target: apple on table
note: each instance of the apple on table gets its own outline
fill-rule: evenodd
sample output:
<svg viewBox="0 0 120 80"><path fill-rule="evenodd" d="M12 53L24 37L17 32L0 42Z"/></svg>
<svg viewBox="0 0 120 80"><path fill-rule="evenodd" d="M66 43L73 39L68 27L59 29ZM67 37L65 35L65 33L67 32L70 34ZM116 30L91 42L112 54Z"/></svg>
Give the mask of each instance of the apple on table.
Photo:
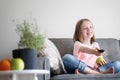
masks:
<svg viewBox="0 0 120 80"><path fill-rule="evenodd" d="M14 70L23 70L25 66L24 61L20 58L15 58L11 60L11 69Z"/></svg>

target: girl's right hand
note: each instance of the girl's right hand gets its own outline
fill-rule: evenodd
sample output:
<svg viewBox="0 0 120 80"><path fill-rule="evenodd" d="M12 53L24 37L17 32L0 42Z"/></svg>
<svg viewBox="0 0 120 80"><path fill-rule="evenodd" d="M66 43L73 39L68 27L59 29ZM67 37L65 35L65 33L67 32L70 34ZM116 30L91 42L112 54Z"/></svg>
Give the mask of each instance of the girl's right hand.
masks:
<svg viewBox="0 0 120 80"><path fill-rule="evenodd" d="M100 56L104 55L104 51L100 50L96 50L95 56L96 54L96 56Z"/></svg>

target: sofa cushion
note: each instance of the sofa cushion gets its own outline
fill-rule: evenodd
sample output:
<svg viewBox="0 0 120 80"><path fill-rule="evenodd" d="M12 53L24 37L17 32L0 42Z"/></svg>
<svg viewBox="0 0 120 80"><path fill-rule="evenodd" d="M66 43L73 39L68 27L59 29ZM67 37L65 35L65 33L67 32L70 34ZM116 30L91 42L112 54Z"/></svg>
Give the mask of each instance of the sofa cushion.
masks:
<svg viewBox="0 0 120 80"><path fill-rule="evenodd" d="M63 62L62 61L61 56L57 48L54 44L53 42L46 38L45 40L44 47L42 50L42 52L45 56L46 57L50 60L49 61L51 69L52 74L59 74L64 71L65 72L66 72L64 68Z"/></svg>
<svg viewBox="0 0 120 80"><path fill-rule="evenodd" d="M120 53L119 40L111 38L97 38L97 40L96 40L99 44L100 48L104 49L105 51L104 57L106 61L111 62L109 61L119 60L120 62Z"/></svg>
<svg viewBox="0 0 120 80"><path fill-rule="evenodd" d="M50 38L51 41L55 44L59 51L61 55L62 58L65 54L73 54L73 47L74 43L72 38Z"/></svg>

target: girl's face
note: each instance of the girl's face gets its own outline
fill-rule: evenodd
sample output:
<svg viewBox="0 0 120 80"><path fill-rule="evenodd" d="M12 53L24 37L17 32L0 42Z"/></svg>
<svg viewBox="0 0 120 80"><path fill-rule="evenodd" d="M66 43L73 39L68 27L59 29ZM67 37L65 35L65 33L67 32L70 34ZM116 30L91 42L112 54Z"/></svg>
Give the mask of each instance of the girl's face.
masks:
<svg viewBox="0 0 120 80"><path fill-rule="evenodd" d="M92 23L88 21L84 21L81 26L81 30L83 38L84 39L91 39L93 37L94 33L94 31Z"/></svg>

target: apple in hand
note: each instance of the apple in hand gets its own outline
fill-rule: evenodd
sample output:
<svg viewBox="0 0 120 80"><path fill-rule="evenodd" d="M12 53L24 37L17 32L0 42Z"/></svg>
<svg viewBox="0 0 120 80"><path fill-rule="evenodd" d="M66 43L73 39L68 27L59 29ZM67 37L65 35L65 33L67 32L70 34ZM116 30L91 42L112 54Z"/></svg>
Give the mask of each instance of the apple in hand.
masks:
<svg viewBox="0 0 120 80"><path fill-rule="evenodd" d="M96 63L99 65L102 61L104 61L103 57L99 57L96 59Z"/></svg>

